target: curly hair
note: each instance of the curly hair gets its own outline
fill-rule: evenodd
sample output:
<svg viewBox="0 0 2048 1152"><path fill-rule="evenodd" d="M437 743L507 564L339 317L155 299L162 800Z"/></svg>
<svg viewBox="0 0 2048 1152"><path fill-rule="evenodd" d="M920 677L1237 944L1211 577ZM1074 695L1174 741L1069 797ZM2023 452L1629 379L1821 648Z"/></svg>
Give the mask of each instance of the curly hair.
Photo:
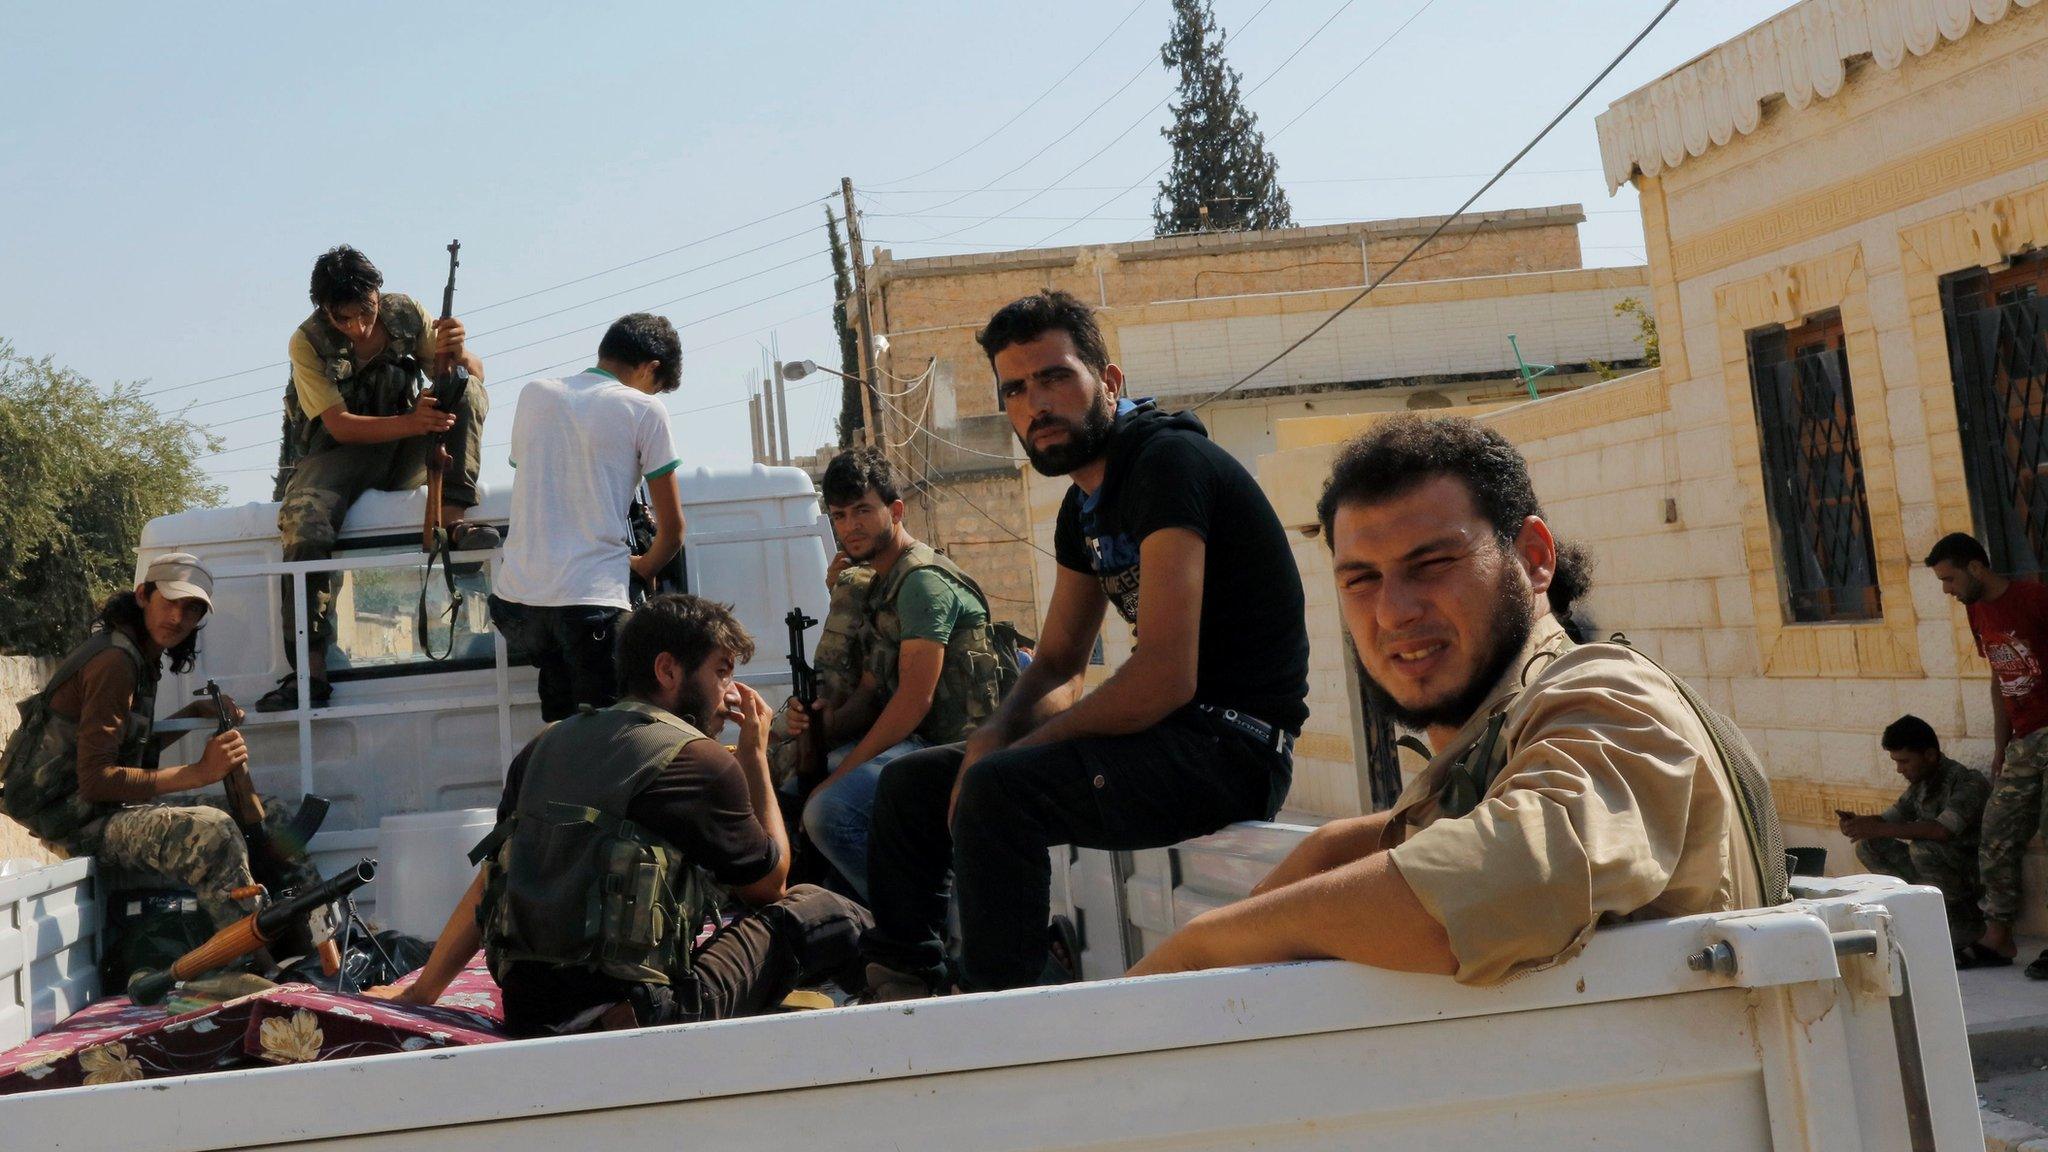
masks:
<svg viewBox="0 0 2048 1152"><path fill-rule="evenodd" d="M312 303L323 310L364 302L381 289L383 282L382 274L363 253L349 245L340 245L331 249L316 259L311 275L309 293Z"/></svg>
<svg viewBox="0 0 2048 1152"><path fill-rule="evenodd" d="M688 671L695 671L714 652L721 649L731 652L736 663L745 663L753 658L756 643L734 615L733 607L690 594L672 593L651 597L628 615L617 636L617 663L622 685L628 693L647 697L660 689L654 669L658 655L669 653Z"/></svg>

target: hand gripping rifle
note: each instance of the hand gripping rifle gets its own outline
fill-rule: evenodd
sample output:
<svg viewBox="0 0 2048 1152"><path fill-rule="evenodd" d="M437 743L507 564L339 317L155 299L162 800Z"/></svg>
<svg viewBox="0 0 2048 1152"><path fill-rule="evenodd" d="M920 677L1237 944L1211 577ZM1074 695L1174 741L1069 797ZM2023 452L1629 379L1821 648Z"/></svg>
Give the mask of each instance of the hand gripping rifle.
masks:
<svg viewBox="0 0 2048 1152"><path fill-rule="evenodd" d="M222 781L231 813L248 847L252 876L271 890L282 890L290 881L295 869L307 866L307 844L322 824L331 804L325 798L307 794L293 820L275 834L266 823L266 809L254 786L248 766L237 766ZM195 694L211 698L218 716L216 735L232 730L237 725L227 714L218 682L210 679Z"/></svg>
<svg viewBox="0 0 2048 1152"><path fill-rule="evenodd" d="M314 910L342 899L375 878L377 861L365 858L350 870L262 906L255 913L216 932L207 942L180 957L167 970L138 972L129 982L128 993L133 1003L145 1005L160 1003L176 982L190 980L240 961L284 936Z"/></svg>
<svg viewBox="0 0 2048 1152"><path fill-rule="evenodd" d="M449 660L455 647L456 615L460 606L455 576L449 565L450 537L442 516L445 475L453 460L447 447L448 431L434 435L427 459L427 490L421 541L422 551L428 555L415 620L416 644L433 661ZM427 614L427 590L437 558L441 565L449 602L448 612L449 634L447 650L437 655L429 638ZM466 366L452 357L447 367L436 374L431 388L440 411L458 413L472 380ZM460 244L456 239L447 246L450 258L448 279L445 285L440 320L451 319Z"/></svg>
<svg viewBox="0 0 2048 1152"><path fill-rule="evenodd" d="M792 676L792 696L804 709L811 723L797 739L797 779L806 790L817 783L826 773L825 763L828 745L820 726L821 718L814 710L818 697L817 670L807 661L805 633L819 621L809 616L799 607L793 607L784 618L788 629L789 659Z"/></svg>

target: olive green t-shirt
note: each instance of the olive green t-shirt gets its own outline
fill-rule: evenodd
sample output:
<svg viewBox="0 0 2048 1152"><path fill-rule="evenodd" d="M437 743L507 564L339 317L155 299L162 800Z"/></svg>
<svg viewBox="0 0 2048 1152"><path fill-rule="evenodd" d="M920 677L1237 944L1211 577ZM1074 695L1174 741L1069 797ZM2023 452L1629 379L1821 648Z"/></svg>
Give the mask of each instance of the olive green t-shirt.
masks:
<svg viewBox="0 0 2048 1152"><path fill-rule="evenodd" d="M933 566L910 573L897 593L897 610L903 640L928 640L945 647L956 628L987 623L987 614L977 598Z"/></svg>

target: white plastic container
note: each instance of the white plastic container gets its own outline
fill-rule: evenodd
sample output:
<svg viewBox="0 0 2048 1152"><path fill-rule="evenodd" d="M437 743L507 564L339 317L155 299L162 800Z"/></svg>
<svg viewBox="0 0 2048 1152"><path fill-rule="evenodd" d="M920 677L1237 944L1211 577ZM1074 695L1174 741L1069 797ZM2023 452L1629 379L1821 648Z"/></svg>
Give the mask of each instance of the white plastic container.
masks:
<svg viewBox="0 0 2048 1152"><path fill-rule="evenodd" d="M387 816L380 821L378 836L379 869L377 919L385 927L428 940L436 939L449 915L470 884L476 870L467 861L467 854L495 825L495 811L489 807Z"/></svg>

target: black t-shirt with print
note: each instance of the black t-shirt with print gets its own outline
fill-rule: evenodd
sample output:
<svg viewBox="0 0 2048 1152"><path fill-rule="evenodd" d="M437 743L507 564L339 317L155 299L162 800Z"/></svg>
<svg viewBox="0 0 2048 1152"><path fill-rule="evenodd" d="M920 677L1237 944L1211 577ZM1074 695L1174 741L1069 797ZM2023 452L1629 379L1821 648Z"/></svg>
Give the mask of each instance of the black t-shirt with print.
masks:
<svg viewBox="0 0 2048 1152"><path fill-rule="evenodd" d="M1139 549L1147 535L1164 528L1184 528L1206 541L1195 702L1242 711L1295 733L1306 718L1308 645L1302 585L1286 533L1262 491L1244 467L1209 438L1192 413L1164 414L1145 402L1119 416L1103 483L1093 499L1071 486L1055 523L1055 553L1061 566L1096 577L1119 614L1135 628L1141 587Z"/></svg>

